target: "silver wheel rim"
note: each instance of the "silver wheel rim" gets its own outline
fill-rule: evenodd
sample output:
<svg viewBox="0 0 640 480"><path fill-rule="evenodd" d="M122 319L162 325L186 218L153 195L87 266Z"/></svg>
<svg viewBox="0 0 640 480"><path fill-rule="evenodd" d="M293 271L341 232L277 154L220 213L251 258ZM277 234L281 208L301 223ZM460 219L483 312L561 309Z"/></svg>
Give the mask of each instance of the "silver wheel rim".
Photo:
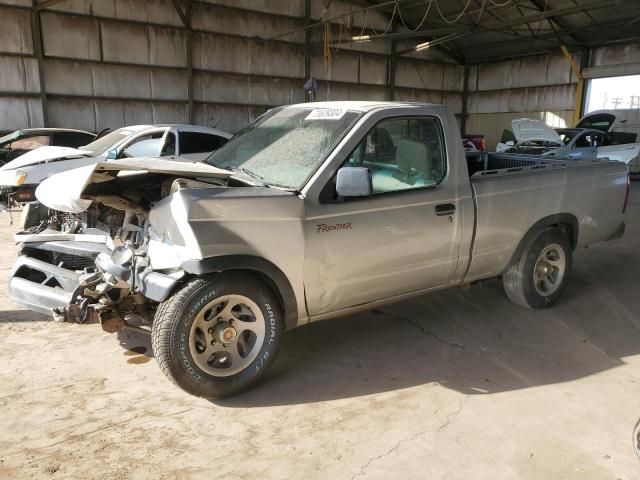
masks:
<svg viewBox="0 0 640 480"><path fill-rule="evenodd" d="M534 284L537 292L541 295L546 297L551 295L560 287L565 273L566 265L566 260L563 248L557 244L550 244L543 249L538 258L534 267L533 276Z"/></svg>
<svg viewBox="0 0 640 480"><path fill-rule="evenodd" d="M189 338L189 349L192 357L198 367L207 374L218 377L224 377L233 375L245 369L257 356L263 344L265 336L265 327L264 318L260 309L257 304L247 297L233 294L219 297L209 303L199 311L191 327Z"/></svg>

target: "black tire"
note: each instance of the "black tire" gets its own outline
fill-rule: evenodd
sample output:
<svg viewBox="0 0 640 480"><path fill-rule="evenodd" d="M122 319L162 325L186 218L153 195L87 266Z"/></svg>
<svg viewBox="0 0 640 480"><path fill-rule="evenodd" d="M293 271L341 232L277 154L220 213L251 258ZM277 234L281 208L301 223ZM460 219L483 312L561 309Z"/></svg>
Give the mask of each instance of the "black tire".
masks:
<svg viewBox="0 0 640 480"><path fill-rule="evenodd" d="M283 331L283 317L281 307L273 291L257 278L249 274L241 272L225 272L214 276L202 277L189 281L185 286L159 305L155 315L152 327L152 344L154 355L161 369L170 380L190 394L211 399L226 397L251 387L263 377L274 360L278 350ZM256 358L242 370L229 376L215 376L199 367L191 351L196 347L190 345L193 323L206 306L225 295L241 295L253 301L260 309L264 323L264 339L261 346L256 343L254 348L259 349Z"/></svg>
<svg viewBox="0 0 640 480"><path fill-rule="evenodd" d="M539 309L548 307L554 303L563 293L568 281L572 265L572 248L567 234L562 230L556 227L551 227L542 231L525 245L520 257L510 266L502 278L503 288L510 301L517 305L532 309ZM563 253L565 266L561 276L557 280L558 284L551 294L541 294L534 278L534 273L538 259L545 249L553 245L559 246Z"/></svg>

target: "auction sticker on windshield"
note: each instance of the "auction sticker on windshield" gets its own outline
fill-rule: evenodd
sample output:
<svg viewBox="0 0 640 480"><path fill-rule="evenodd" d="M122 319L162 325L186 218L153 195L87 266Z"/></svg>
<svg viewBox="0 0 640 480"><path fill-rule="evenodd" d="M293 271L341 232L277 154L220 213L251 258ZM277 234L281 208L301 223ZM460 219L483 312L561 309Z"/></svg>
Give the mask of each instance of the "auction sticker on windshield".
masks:
<svg viewBox="0 0 640 480"><path fill-rule="evenodd" d="M343 117L346 113L348 109L334 108L319 108L311 111L305 120L324 120L322 119L331 120L337 120Z"/></svg>

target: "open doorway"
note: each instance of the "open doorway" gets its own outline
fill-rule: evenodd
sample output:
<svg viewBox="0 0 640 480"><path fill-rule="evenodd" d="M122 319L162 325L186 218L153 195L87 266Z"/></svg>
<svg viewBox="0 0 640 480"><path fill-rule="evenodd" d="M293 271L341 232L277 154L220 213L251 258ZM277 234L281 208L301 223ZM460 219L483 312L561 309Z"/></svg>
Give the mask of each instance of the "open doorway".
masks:
<svg viewBox="0 0 640 480"><path fill-rule="evenodd" d="M585 103L585 114L598 110L632 110L636 109L640 110L640 75L627 75L625 76L601 78L592 79L588 81Z"/></svg>

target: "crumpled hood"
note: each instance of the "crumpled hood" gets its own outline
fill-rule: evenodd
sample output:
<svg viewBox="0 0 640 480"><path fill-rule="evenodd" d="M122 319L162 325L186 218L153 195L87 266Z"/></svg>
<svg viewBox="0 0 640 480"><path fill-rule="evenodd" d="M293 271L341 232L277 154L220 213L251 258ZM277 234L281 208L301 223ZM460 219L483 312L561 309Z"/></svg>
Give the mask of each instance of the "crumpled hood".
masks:
<svg viewBox="0 0 640 480"><path fill-rule="evenodd" d="M564 145L560 136L552 127L551 127L539 120L526 118L512 119L512 131L516 139L518 144L533 142L546 142L558 144L560 146Z"/></svg>
<svg viewBox="0 0 640 480"><path fill-rule="evenodd" d="M43 146L30 151L9 162L0 168L0 171L7 170L14 170L26 166L33 165L63 158L77 157L89 155L93 155L92 152L69 147L51 146Z"/></svg>
<svg viewBox="0 0 640 480"><path fill-rule="evenodd" d="M82 198L85 189L93 183L113 181L119 174L136 173L159 173L184 178L228 178L233 172L197 162L187 162L144 157L140 158L113 160L108 160L59 173L44 180L37 188L35 194L39 201L50 208L70 213L79 213L87 209L92 203L92 199Z"/></svg>

